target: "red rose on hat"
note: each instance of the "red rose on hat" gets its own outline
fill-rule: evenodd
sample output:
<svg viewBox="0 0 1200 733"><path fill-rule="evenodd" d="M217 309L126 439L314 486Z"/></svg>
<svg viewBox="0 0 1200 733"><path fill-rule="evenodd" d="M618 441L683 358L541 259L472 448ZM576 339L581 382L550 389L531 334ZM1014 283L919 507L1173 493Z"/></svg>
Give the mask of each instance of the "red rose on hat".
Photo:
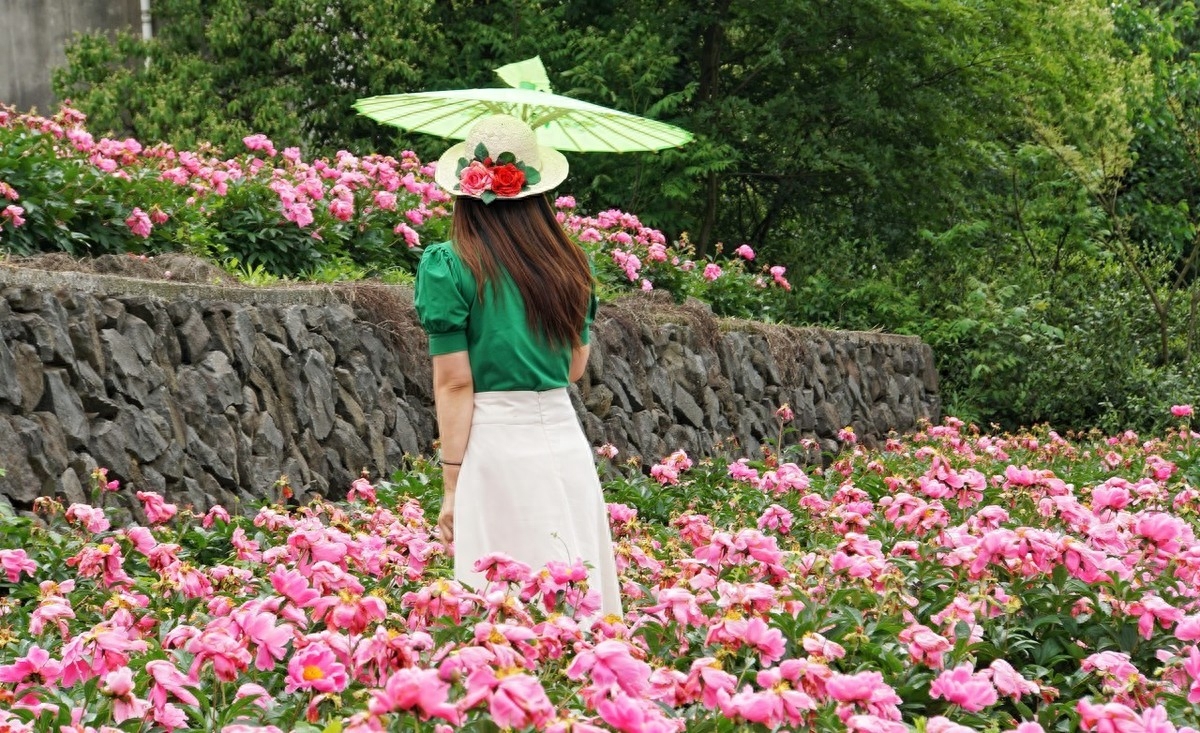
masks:
<svg viewBox="0 0 1200 733"><path fill-rule="evenodd" d="M498 196L509 197L519 194L526 182L526 176L516 165L510 163L495 167L491 170L492 178L491 190Z"/></svg>

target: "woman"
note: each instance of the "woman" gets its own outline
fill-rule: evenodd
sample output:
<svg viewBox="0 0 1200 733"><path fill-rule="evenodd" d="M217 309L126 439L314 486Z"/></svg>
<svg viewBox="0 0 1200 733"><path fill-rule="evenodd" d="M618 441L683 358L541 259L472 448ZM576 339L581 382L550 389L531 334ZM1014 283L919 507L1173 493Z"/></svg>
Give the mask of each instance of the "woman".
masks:
<svg viewBox="0 0 1200 733"><path fill-rule="evenodd" d="M438 162L435 181L456 197L451 241L427 248L419 265L415 301L420 320L429 337L445 487L439 525L444 542L455 541L455 578L481 590L487 580L472 568L478 559L492 553L503 553L540 571L548 561L586 562L589 588L600 591L602 614L622 613L606 507L587 442L565 387L582 376L589 356L589 329L597 307L587 256L564 233L544 195L567 177L568 165L561 153L538 145L532 129L516 118L499 115L480 120L464 142L451 147Z"/></svg>

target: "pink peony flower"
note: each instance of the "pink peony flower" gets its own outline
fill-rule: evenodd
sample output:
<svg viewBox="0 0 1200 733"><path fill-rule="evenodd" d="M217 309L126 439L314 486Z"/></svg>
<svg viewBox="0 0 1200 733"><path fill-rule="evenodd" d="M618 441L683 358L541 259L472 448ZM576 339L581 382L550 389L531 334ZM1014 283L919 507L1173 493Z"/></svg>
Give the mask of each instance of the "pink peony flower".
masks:
<svg viewBox="0 0 1200 733"><path fill-rule="evenodd" d="M23 572L33 577L38 567L27 555L24 549L7 550L0 550L0 566L3 570L7 579L11 583L16 583Z"/></svg>
<svg viewBox="0 0 1200 733"><path fill-rule="evenodd" d="M330 202L329 209L330 214L339 220L345 222L353 218L354 214L354 209L353 202L342 198L335 198Z"/></svg>
<svg viewBox="0 0 1200 733"><path fill-rule="evenodd" d="M1080 716L1080 727L1085 731L1098 731L1102 733L1143 733L1144 729L1139 723L1139 717L1135 711L1122 703L1114 703L1092 704L1088 698L1077 701L1076 709Z"/></svg>
<svg viewBox="0 0 1200 733"><path fill-rule="evenodd" d="M997 691L986 674L974 672L971 664L963 664L953 669L944 671L933 683L930 688L931 697L944 699L961 707L969 712L977 712L996 703L998 699Z"/></svg>
<svg viewBox="0 0 1200 733"><path fill-rule="evenodd" d="M1039 694L1041 688L1037 683L1027 680L1014 668L1007 661L1000 659L996 659L990 664L989 669L992 681L999 693L1017 699L1025 695Z"/></svg>
<svg viewBox="0 0 1200 733"><path fill-rule="evenodd" d="M249 150L264 151L268 157L273 157L276 155L276 150L271 140L265 134L254 134L243 138L243 142Z"/></svg>
<svg viewBox="0 0 1200 733"><path fill-rule="evenodd" d="M175 504L165 502L164 498L156 492L139 492L135 494L142 503L148 521L152 524L158 524L167 522L177 514L177 508Z"/></svg>
<svg viewBox="0 0 1200 733"><path fill-rule="evenodd" d="M152 230L152 223L149 215L138 207L135 207L129 217L125 218L125 223L134 234L143 238L148 238Z"/></svg>
<svg viewBox="0 0 1200 733"><path fill-rule="evenodd" d="M9 205L0 211L0 220L7 219L11 220L14 228L22 226L26 221L23 217L25 210L23 207L15 205Z"/></svg>
<svg viewBox="0 0 1200 733"><path fill-rule="evenodd" d="M610 459L610 460L614 458L618 455L618 449L612 444L607 443L596 448L595 451L596 455L602 457Z"/></svg>
<svg viewBox="0 0 1200 733"><path fill-rule="evenodd" d="M375 205L382 210L387 211L395 211L397 200L395 194L389 191L376 191L374 198Z"/></svg>
<svg viewBox="0 0 1200 733"><path fill-rule="evenodd" d="M577 654L566 673L570 679L579 680L588 675L594 685L603 688L617 688L634 697L641 697L649 691L650 666L644 662L633 657L630 646L624 642L610 639L602 641L591 649L586 649Z"/></svg>
<svg viewBox="0 0 1200 733"><path fill-rule="evenodd" d="M100 689L101 693L113 698L113 706L112 710L114 721L119 724L129 719L142 718L150 708L149 703L133 694L134 686L132 670L125 665L105 675L103 684Z"/></svg>
<svg viewBox="0 0 1200 733"><path fill-rule="evenodd" d="M345 688L348 682L348 677L344 665L338 661L333 651L323 644L312 644L295 653L288 664L288 674L285 691L308 690L319 692L339 692Z"/></svg>
<svg viewBox="0 0 1200 733"><path fill-rule="evenodd" d="M723 273L722 269L717 264L709 262L705 267L703 273L703 277L708 281L712 282L719 278Z"/></svg>
<svg viewBox="0 0 1200 733"><path fill-rule="evenodd" d="M734 254L738 255L746 260L751 261L755 259L755 251L747 244L743 244L734 250Z"/></svg>
<svg viewBox="0 0 1200 733"><path fill-rule="evenodd" d="M54 685L59 679L63 671L63 664L58 660L51 658L48 652L34 643L25 655L16 659L12 664L0 665L0 682L15 684L30 683L40 685Z"/></svg>
<svg viewBox="0 0 1200 733"><path fill-rule="evenodd" d="M786 268L782 266L772 266L769 271L775 283L785 290L789 291L791 290L791 286L785 276Z"/></svg>
<svg viewBox="0 0 1200 733"><path fill-rule="evenodd" d="M547 696L541 684L535 677L523 673L505 677L499 681L489 697L489 713L493 721L503 729L523 729L531 726L541 730L554 716L555 708Z"/></svg>
<svg viewBox="0 0 1200 733"><path fill-rule="evenodd" d="M376 503L376 489L365 477L361 477L352 482L351 487L347 495L347 500L350 501L360 500L370 504Z"/></svg>
<svg viewBox="0 0 1200 733"><path fill-rule="evenodd" d="M190 680L170 662L165 660L152 660L146 664L145 668L152 678L152 684L148 698L154 708L160 708L167 703L167 696L171 695L181 702L188 705L199 705L198 700L186 687L195 684Z"/></svg>
<svg viewBox="0 0 1200 733"><path fill-rule="evenodd" d="M420 237L418 233L407 224L401 223L394 226L394 233L400 235L404 238L407 245L410 248L416 247L420 245Z"/></svg>
<svg viewBox="0 0 1200 733"><path fill-rule="evenodd" d="M448 700L450 685L441 679L436 669L402 668L390 675L382 687L371 691L371 698L368 703L368 709L372 714L381 715L394 712L416 710L422 719L437 717L458 725L462 715Z"/></svg>
<svg viewBox="0 0 1200 733"><path fill-rule="evenodd" d="M227 510L219 505L214 505L205 515L202 520L202 526L206 529L211 528L214 523L218 520L226 524L230 523L231 518Z"/></svg>

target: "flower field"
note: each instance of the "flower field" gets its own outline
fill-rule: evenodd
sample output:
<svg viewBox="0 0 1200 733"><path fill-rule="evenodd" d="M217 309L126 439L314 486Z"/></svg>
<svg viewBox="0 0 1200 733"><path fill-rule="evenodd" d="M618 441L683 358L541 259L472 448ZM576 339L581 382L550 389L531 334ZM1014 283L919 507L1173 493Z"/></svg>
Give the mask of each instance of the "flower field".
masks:
<svg viewBox="0 0 1200 733"><path fill-rule="evenodd" d="M298 147L279 148L262 134L244 137L244 150L224 152L215 149L177 150L165 144L98 137L88 131L84 114L66 105L52 118L26 114L0 104L0 255L63 252L79 257L126 253L142 256L181 251L211 259L257 284L283 277L327 281L379 276L392 281L410 278L424 245L448 239L451 198L433 182L433 169L407 150L392 155L340 152L332 159L306 159ZM633 214L612 209L590 215L579 210L573 196L557 198L558 217L568 235L589 252L605 295L630 290L664 290L680 301L691 296L709 303L718 315L760 319L778 316L791 288L784 266L760 262L748 244L732 248L719 260L697 260L685 236L674 243Z"/></svg>
<svg viewBox="0 0 1200 733"><path fill-rule="evenodd" d="M491 731L892 731L1073 730L1170 733L1200 727L1200 547L1195 534L1200 495L1200 437L1185 423L1166 435L1064 438L1050 431L991 437L952 419L874 451L852 444L823 468L798 466L768 449L765 461L724 462L673 454L644 477L604 447L599 452L625 591L626 615L597 618L582 567L528 568L501 556L484 559L490 585L471 591L448 579L450 563L431 526L440 489L436 468L418 459L386 481L357 480L343 502L317 501L297 508L267 504L244 518L215 507L201 515L148 492L136 493L140 525L116 526L123 510L102 508L120 488L96 473L94 507L38 500L37 516L0 519L0 731Z"/></svg>

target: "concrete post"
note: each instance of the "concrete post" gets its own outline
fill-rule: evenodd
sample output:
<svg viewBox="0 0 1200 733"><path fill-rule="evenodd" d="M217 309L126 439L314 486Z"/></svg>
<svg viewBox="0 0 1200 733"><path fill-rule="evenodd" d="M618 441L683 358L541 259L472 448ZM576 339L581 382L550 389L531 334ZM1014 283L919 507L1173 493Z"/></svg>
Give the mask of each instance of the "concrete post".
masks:
<svg viewBox="0 0 1200 733"><path fill-rule="evenodd" d="M136 30L141 26L142 12L140 0L0 0L0 103L13 105L22 112L36 107L39 113L51 114L58 103L51 90L51 70L65 63L65 46L78 33L97 31Z"/></svg>

